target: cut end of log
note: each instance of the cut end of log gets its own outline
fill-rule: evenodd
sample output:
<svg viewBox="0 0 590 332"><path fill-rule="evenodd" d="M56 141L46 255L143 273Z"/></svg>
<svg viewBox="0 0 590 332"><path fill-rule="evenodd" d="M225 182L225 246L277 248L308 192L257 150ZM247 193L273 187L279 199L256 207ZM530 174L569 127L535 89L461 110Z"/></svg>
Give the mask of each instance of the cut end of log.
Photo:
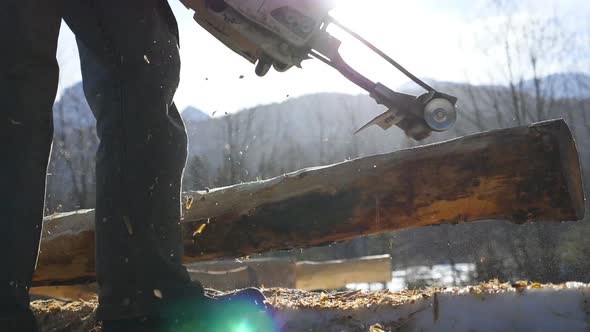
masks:
<svg viewBox="0 0 590 332"><path fill-rule="evenodd" d="M556 121L555 125L558 126L558 136L560 137L559 144L560 158L562 165L561 167L564 173L563 175L566 181L567 191L569 192L574 212L574 218L571 220L580 220L584 219L586 206L583 181L582 170L580 166L580 162L575 140L569 127L565 121L561 120L562 121Z"/></svg>

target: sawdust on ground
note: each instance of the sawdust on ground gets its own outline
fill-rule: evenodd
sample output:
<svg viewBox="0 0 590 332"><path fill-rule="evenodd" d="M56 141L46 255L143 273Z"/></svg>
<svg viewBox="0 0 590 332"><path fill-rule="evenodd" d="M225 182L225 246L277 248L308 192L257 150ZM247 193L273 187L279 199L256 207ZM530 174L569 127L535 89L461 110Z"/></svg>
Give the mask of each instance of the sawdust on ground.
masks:
<svg viewBox="0 0 590 332"><path fill-rule="evenodd" d="M431 288L419 290L406 290L399 292L392 292L388 290L376 292L361 291L337 292L312 292L290 289L262 289L267 298L267 302L279 311L283 309L314 308L328 308L342 310L349 310L357 308L365 308L377 305L385 305L398 306L410 303L442 293L461 294L469 293L480 294L495 294L505 292L521 292L527 289L536 288L566 288L568 284L554 285L544 285L522 281L514 283L504 283L495 280L475 286L461 287ZM42 331L100 332L100 327L95 326L95 310L98 302L96 298L88 301L67 303L55 300L39 300L32 303L32 307ZM382 331L379 325L373 325L368 332Z"/></svg>

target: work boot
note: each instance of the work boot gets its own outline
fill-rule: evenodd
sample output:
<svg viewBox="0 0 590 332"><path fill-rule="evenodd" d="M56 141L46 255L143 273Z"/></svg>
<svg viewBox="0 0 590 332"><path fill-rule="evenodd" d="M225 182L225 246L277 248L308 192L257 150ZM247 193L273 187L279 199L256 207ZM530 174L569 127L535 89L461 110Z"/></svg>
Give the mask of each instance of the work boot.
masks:
<svg viewBox="0 0 590 332"><path fill-rule="evenodd" d="M125 320L102 321L102 332L144 331L151 332L175 332L226 331L248 331L271 332L276 331L270 310L265 303L265 297L258 289L251 288L225 294L209 292L201 296L188 296L169 301L163 304L160 312L152 315Z"/></svg>

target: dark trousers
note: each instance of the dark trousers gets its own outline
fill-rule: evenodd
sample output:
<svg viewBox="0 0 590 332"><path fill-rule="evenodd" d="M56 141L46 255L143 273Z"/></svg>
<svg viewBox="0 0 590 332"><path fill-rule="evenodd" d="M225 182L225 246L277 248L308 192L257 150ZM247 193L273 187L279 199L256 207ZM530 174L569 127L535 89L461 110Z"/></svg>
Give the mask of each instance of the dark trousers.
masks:
<svg viewBox="0 0 590 332"><path fill-rule="evenodd" d="M180 185L187 152L187 140L184 126L173 101L179 78L178 34L175 20L166 0L0 0L0 166L0 318L27 309L29 302L28 293L37 258L44 204L46 172L53 134L52 111L58 80L58 66L56 62L56 45L62 17L76 35L79 47L85 95L97 121L97 131L100 141L97 157L96 246L96 270L100 289L98 319L130 318L156 311L161 297L183 292L191 282L186 269L181 265L182 251L180 220Z"/></svg>

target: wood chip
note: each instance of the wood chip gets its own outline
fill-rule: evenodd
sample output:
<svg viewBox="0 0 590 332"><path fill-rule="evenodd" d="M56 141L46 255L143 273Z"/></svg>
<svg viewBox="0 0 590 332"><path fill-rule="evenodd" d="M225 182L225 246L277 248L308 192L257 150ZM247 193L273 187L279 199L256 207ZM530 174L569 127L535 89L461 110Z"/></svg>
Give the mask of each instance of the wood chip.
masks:
<svg viewBox="0 0 590 332"><path fill-rule="evenodd" d="M198 228L198 229L193 232L193 238L196 237L197 237L197 235L201 234L206 226L205 222L204 224L201 224Z"/></svg>
<svg viewBox="0 0 590 332"><path fill-rule="evenodd" d="M123 216L123 219L127 230L129 235L132 236L133 234L133 230L132 225L128 216Z"/></svg>
<svg viewBox="0 0 590 332"><path fill-rule="evenodd" d="M192 196L188 196L186 200L185 205L186 210L190 210L192 206L194 200Z"/></svg>

